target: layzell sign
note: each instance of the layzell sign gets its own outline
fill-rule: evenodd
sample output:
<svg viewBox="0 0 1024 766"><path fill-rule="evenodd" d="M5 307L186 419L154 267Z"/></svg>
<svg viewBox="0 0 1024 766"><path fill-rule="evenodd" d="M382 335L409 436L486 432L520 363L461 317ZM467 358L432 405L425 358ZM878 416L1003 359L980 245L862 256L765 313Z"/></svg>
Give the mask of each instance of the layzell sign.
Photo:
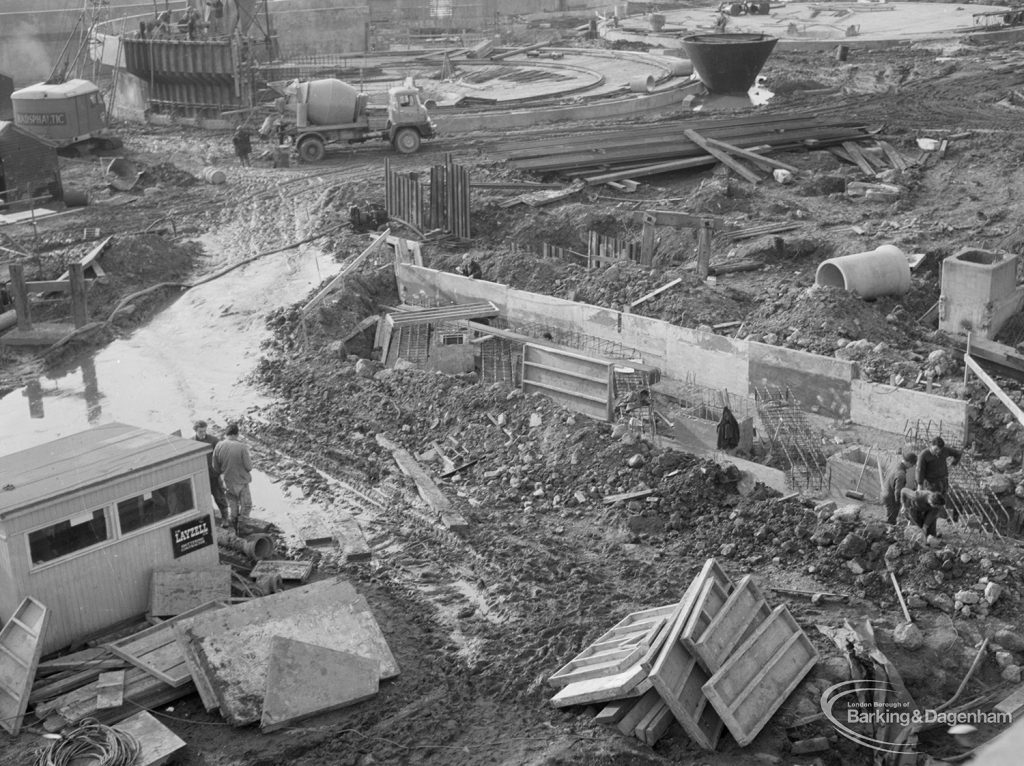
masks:
<svg viewBox="0 0 1024 766"><path fill-rule="evenodd" d="M178 558L194 551L213 544L212 521L211 516L209 515L171 528L172 546L174 558Z"/></svg>

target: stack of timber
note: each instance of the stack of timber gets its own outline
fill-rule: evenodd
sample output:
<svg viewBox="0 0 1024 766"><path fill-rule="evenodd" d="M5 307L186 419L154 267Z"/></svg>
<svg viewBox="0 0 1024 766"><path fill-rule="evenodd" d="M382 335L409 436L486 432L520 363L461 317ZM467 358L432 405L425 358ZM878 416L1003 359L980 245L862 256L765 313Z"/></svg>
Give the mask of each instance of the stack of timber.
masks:
<svg viewBox="0 0 1024 766"><path fill-rule="evenodd" d="M763 152L835 145L857 141L867 136L867 128L860 121L811 112L799 113L765 114L725 119L703 119L617 129L582 132L539 139L512 141L499 144L494 152L514 167L539 173L558 173L566 177L581 178L589 185L717 163L718 158L686 135L688 131L696 131L701 137L747 150L757 147Z"/></svg>
<svg viewBox="0 0 1024 766"><path fill-rule="evenodd" d="M749 574L734 584L714 559L709 559L679 602L629 614L548 679L550 685L560 690L551 700L555 707L602 704L596 719L653 746L676 722L700 749L715 750L725 727L742 747L751 742L818 660L816 650L784 605L771 609Z"/></svg>

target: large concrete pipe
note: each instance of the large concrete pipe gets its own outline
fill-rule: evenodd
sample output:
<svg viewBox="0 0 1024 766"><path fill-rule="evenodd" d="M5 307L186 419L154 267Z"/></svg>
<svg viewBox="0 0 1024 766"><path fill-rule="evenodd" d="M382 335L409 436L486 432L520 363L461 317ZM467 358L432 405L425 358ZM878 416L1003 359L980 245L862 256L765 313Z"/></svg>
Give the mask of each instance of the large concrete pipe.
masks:
<svg viewBox="0 0 1024 766"><path fill-rule="evenodd" d="M910 268L906 255L898 248L892 245L883 245L874 250L828 259L820 264L816 273L816 285L834 287L857 293L863 298L873 298L886 295L902 295L910 288Z"/></svg>

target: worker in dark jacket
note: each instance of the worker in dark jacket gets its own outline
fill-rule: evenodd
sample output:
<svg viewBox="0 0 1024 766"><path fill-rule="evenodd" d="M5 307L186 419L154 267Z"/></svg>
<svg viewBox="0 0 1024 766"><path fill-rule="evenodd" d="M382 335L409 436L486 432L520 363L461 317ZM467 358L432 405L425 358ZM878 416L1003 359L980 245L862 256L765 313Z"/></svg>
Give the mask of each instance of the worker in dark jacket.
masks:
<svg viewBox="0 0 1024 766"><path fill-rule="evenodd" d="M887 472L884 478L883 491L883 503L887 513L887 524L896 524L900 507L901 492L907 485L907 471L915 466L918 460L917 455L911 451L907 451L902 456L899 462Z"/></svg>
<svg viewBox="0 0 1024 766"><path fill-rule="evenodd" d="M249 156L252 150L251 140L249 132L247 128L240 126L233 135L232 142L235 152L243 166L248 167L250 166Z"/></svg>
<svg viewBox="0 0 1024 766"><path fill-rule="evenodd" d="M211 494L220 514L222 521L226 524L228 520L228 506L219 473L213 468L213 451L207 454L207 460ZM194 440L209 444L213 450L220 440L208 433L208 423L203 420L197 420L194 425Z"/></svg>
<svg viewBox="0 0 1024 766"><path fill-rule="evenodd" d="M480 266L469 254L465 254L463 258L462 263L458 271L462 275L471 278L477 279L482 278L482 270Z"/></svg>
<svg viewBox="0 0 1024 766"><path fill-rule="evenodd" d="M920 453L917 464L917 472L918 488L946 494L949 488L947 458L952 457L954 466L958 464L963 456L961 451L947 446L940 435L932 439L931 445Z"/></svg>
<svg viewBox="0 0 1024 766"><path fill-rule="evenodd" d="M920 489L914 490L904 488L901 492L901 505L904 513L910 521L923 530L926 536L937 536L937 519L945 516L945 497L940 493Z"/></svg>

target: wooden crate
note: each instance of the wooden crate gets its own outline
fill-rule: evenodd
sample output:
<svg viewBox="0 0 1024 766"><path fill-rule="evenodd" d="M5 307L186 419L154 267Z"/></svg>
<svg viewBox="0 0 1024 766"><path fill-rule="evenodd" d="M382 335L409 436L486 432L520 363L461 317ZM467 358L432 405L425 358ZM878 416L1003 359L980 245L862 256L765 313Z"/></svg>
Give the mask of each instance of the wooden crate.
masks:
<svg viewBox="0 0 1024 766"><path fill-rule="evenodd" d="M748 745L817 662L817 652L785 606L779 606L702 687L703 692L740 746Z"/></svg>

